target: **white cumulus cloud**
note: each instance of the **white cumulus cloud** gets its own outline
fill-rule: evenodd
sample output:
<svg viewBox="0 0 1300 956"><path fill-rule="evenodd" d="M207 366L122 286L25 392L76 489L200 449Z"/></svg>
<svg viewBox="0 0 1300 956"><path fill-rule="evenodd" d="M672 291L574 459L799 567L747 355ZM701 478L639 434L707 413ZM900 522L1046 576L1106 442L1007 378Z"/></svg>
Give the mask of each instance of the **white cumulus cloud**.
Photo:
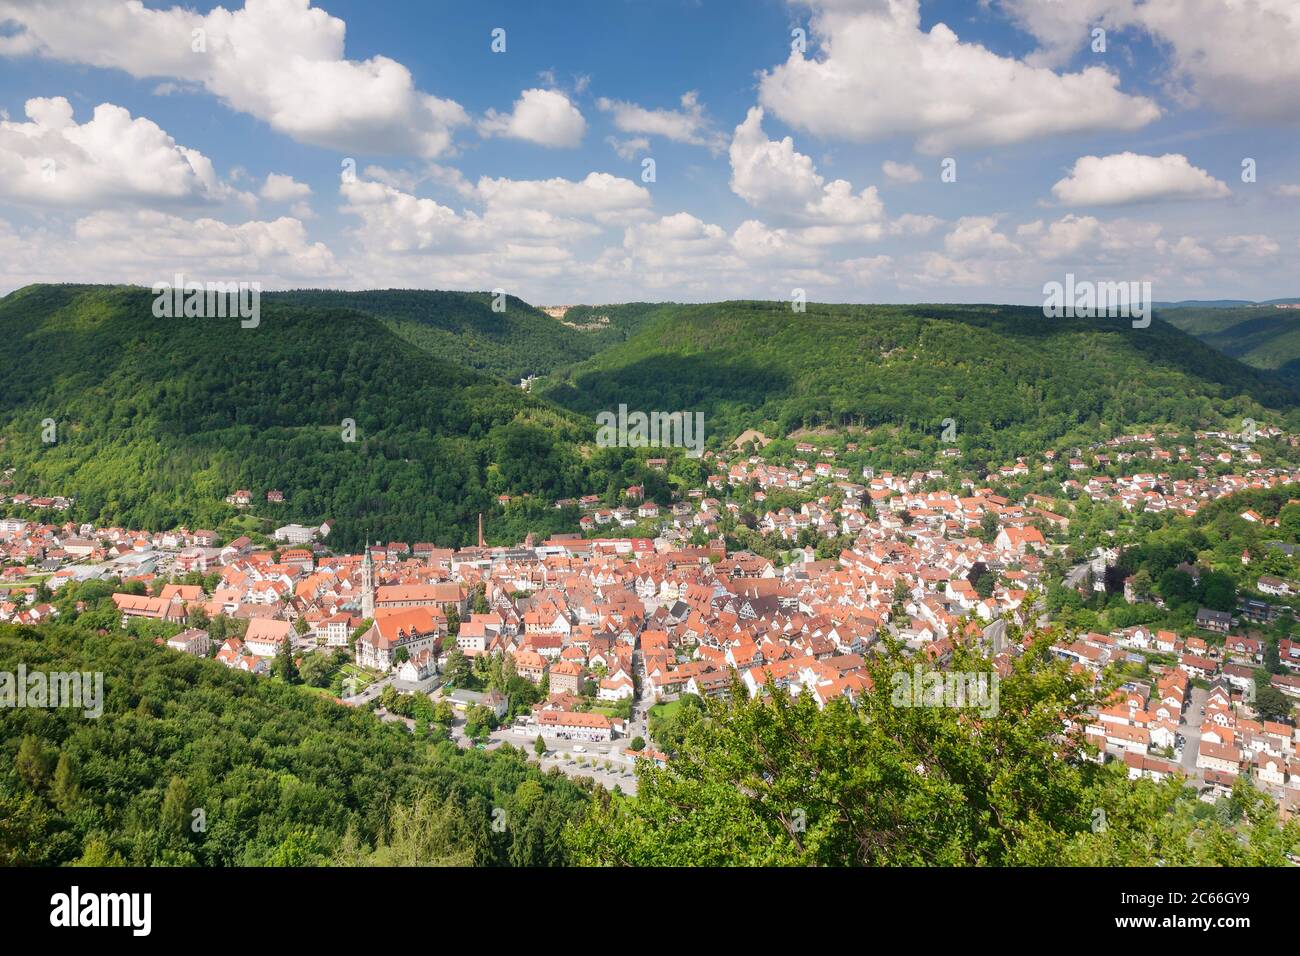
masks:
<svg viewBox="0 0 1300 956"><path fill-rule="evenodd" d="M999 0L999 4L1043 45L1035 59L1042 62L1063 63L1090 38L1090 29L1098 25L1109 30L1128 30L1151 37L1168 56L1175 78L1186 81L1194 95L1235 118L1298 120L1300 111L1300 5L1292 0L1073 0L1064 3L1045 0Z"/></svg>
<svg viewBox="0 0 1300 956"><path fill-rule="evenodd" d="M817 171L811 157L795 150L792 138L788 136L779 141L769 139L762 128L763 110L756 107L749 110L744 122L737 126L729 150L732 171L731 186L734 192L752 206L766 210L789 222L822 231L816 238L820 241L836 241L855 235L859 238L878 238L885 211L874 186L855 193L847 180L826 181Z"/></svg>
<svg viewBox="0 0 1300 956"><path fill-rule="evenodd" d="M480 134L487 136L503 136L527 141L551 148L572 148L580 144L586 129L586 122L578 108L562 92L535 88L523 91L510 112L503 114L491 109L479 125Z"/></svg>
<svg viewBox="0 0 1300 956"><path fill-rule="evenodd" d="M180 145L155 123L143 117L133 117L125 108L107 103L99 104L85 123L77 124L72 106L65 97L29 99L24 106L28 122L0 121L0 198L31 204L92 207L157 203L209 203L244 197L217 177L211 161L200 152Z"/></svg>
<svg viewBox="0 0 1300 956"><path fill-rule="evenodd" d="M1069 176L1058 181L1051 189L1058 202L1074 205L1111 205L1166 200L1227 197L1231 192L1226 184L1204 170L1192 165L1184 155L1171 153L1160 157L1125 152L1104 156L1083 156L1076 161Z"/></svg>
<svg viewBox="0 0 1300 956"><path fill-rule="evenodd" d="M0 0L0 20L10 26L0 38L0 55L29 55L122 70L134 77L164 77L207 90L231 108L263 120L274 129L303 142L335 149L435 156L449 148L452 130L469 119L459 104L418 90L407 67L383 55L355 61L344 56L345 22L302 0L246 0L243 9L232 11L218 5L205 15L184 7L150 8L135 0Z"/></svg>
<svg viewBox="0 0 1300 956"><path fill-rule="evenodd" d="M680 98L681 110L651 109L629 102L601 98L596 102L599 109L610 114L616 128L625 133L656 135L677 142L705 146L716 154L725 149L727 138L713 128L695 91L689 91Z"/></svg>
<svg viewBox="0 0 1300 956"><path fill-rule="evenodd" d="M286 202L302 200L311 195L311 188L306 184L296 181L291 175L276 173L269 173L259 193L261 198L270 202Z"/></svg>
<svg viewBox="0 0 1300 956"><path fill-rule="evenodd" d="M813 0L812 34L820 40L820 57L793 50L787 61L761 76L759 102L788 124L818 135L862 142L902 136L913 137L919 150L932 155L954 146L1009 144L1056 135L1106 130L1135 130L1159 118L1160 110L1152 100L1120 92L1117 75L1097 65L1066 75L997 54L976 43L962 42L949 26L938 22L927 33L920 28L919 0L865 0L853 3Z"/></svg>

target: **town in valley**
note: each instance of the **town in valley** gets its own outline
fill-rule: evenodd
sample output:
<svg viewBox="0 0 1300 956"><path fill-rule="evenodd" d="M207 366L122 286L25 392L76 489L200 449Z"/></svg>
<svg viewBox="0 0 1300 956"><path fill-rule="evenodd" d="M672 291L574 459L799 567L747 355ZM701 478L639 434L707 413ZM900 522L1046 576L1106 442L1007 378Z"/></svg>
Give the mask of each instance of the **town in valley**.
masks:
<svg viewBox="0 0 1300 956"><path fill-rule="evenodd" d="M887 646L941 671L958 645L973 647L1004 672L1030 639L1049 639L1055 656L1096 683L1118 681L1107 703L1079 728L1097 761L1120 761L1131 779L1180 776L1208 802L1228 796L1240 778L1269 793L1286 819L1300 807L1300 730L1300 633L1292 632L1296 545L1278 541L1240 557L1249 587L1229 590L1181 627L1137 623L1104 630L1071 628L1055 611L1104 598L1158 614L1166 602L1137 574L1115 579L1130 533L1079 553L1082 509L1105 509L1130 521L1192 516L1209 503L1248 491L1300 488L1300 468L1273 452L1266 467L1259 448L1295 449L1296 439L1275 428L1196 433L1189 446L1174 432L1137 433L969 474L952 448L941 451L933 467L901 475L859 463L871 450L845 438L788 440L786 454L770 455L763 435L747 432L727 450L705 452L708 480L659 505L633 484L610 502L595 494L555 504L580 510L579 528L502 546L475 546L388 541L337 554L330 546L331 524L288 524L231 537L207 529L127 529L61 520L76 498L9 493L0 527L0 621L40 626L68 609L101 615L104 629L268 679L288 679L347 708L367 708L421 736L442 735L470 748L518 747L548 767L635 794L639 761L663 766L673 758L673 713L693 701L781 691L825 704L873 692L868 662ZM226 501L239 518L285 507L282 492L235 489ZM1210 569L1185 562L1175 569L1194 588ZM1245 508L1236 520L1267 529L1268 520ZM738 527L766 553L734 545ZM98 581L98 605L74 598ZM647 457L650 469L666 470L668 457Z"/></svg>

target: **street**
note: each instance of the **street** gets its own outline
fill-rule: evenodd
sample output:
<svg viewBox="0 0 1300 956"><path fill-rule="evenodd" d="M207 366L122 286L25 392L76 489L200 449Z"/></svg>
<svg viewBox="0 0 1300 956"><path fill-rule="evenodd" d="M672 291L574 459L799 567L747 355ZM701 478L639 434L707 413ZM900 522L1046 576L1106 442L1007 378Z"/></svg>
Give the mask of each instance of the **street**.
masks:
<svg viewBox="0 0 1300 956"><path fill-rule="evenodd" d="M351 706L362 706L379 696L384 687L392 683L394 679L390 674L375 681L359 693L353 696L342 698L344 704Z"/></svg>
<svg viewBox="0 0 1300 956"><path fill-rule="evenodd" d="M1179 732L1185 739L1182 757L1180 762L1187 774L1189 780L1202 781L1202 773L1196 766L1201 738L1200 726L1204 718L1203 710L1208 698L1208 691L1193 686L1191 690L1190 701L1184 715L1185 723L1179 725Z"/></svg>

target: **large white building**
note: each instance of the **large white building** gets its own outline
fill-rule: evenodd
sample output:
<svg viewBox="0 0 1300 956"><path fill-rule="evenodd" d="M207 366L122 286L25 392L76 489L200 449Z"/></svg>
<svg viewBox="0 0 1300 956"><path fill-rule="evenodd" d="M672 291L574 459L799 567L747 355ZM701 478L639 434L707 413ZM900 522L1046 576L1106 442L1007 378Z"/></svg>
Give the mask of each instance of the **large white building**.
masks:
<svg viewBox="0 0 1300 956"><path fill-rule="evenodd" d="M289 524L276 529L273 534L275 540L292 544L305 544L311 542L318 530L317 528L307 527L297 524Z"/></svg>
<svg viewBox="0 0 1300 956"><path fill-rule="evenodd" d="M534 721L540 734L545 737L594 742L608 742L613 736L613 725L609 718L602 714L590 712L550 711L541 711L534 714Z"/></svg>

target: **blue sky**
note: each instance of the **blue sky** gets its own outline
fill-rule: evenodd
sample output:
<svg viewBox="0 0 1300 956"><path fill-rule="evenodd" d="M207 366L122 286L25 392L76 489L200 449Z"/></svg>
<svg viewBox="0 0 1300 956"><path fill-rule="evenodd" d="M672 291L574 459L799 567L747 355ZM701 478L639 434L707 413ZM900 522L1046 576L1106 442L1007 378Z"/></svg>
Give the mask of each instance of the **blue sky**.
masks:
<svg viewBox="0 0 1300 956"><path fill-rule="evenodd" d="M251 0L242 6L147 4L136 10L120 0L0 0L0 292L34 281L161 281L180 271L197 278L257 280L268 286L502 288L536 303L782 298L801 288L812 301L1041 301L1042 284L1065 277L1152 282L1156 299L1296 296L1294 264L1300 251L1300 159L1294 152L1300 108L1300 9L1290 0L1080 0L708 2L617 0L555 4ZM505 29L505 53L491 51L493 29ZM1254 160L1255 182L1242 182L1244 159ZM791 50L794 28L806 32L805 49ZM955 182L940 177L946 159L955 162ZM354 160L356 177L340 177L344 160Z"/></svg>

